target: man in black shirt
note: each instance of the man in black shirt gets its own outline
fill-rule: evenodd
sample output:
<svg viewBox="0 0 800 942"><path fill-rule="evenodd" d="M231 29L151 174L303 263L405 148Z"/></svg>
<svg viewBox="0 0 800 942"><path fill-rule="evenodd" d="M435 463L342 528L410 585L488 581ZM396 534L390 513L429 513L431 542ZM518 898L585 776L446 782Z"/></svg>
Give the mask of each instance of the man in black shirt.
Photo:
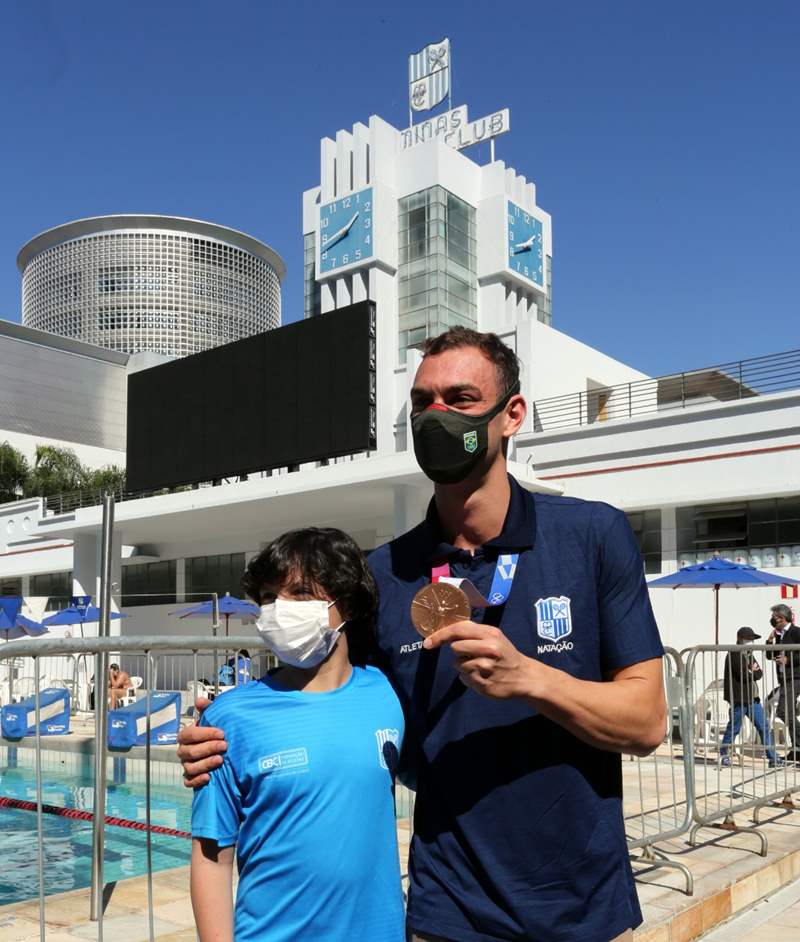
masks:
<svg viewBox="0 0 800 942"><path fill-rule="evenodd" d="M785 723L788 736L794 750L789 757L795 761L800 760L798 748L797 709L797 699L800 694L800 651L782 653L777 649L767 653L767 658L775 660L778 686L772 695L778 697L776 716ZM778 604L771 607L770 625L773 629L765 642L769 645L800 644L800 628L794 622L794 616L788 605Z"/></svg>
<svg viewBox="0 0 800 942"><path fill-rule="evenodd" d="M751 627L743 626L737 632L737 644L743 647L742 652L729 652L726 657L724 672L724 683L723 696L730 706L730 717L723 738L720 750L721 765L730 765L728 750L731 742L735 740L740 731L743 716L747 716L754 725L764 746L770 766L777 766L779 762L774 751L770 734L760 700L757 681L761 679L763 672L750 651L746 650L746 646L762 636L755 633Z"/></svg>

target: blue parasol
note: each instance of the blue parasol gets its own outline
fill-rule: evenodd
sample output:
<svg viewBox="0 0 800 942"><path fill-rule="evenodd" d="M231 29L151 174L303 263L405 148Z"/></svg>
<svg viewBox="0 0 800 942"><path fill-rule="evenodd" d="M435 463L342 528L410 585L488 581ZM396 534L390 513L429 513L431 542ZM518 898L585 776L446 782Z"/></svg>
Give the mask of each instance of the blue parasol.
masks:
<svg viewBox="0 0 800 942"><path fill-rule="evenodd" d="M687 566L674 573L650 581L647 587L658 588L713 588L715 595L715 644L719 644L719 589L723 586L739 588L800 584L799 580L761 570L747 564L738 564L728 559L718 557L693 565Z"/></svg>
<svg viewBox="0 0 800 942"><path fill-rule="evenodd" d="M259 607L251 601L239 599L227 593L222 597L218 599L218 608L219 614L225 616L226 637L229 633L229 617L250 618L257 618L260 613ZM181 618L194 617L208 617L213 615L214 601L210 599L201 603L170 613Z"/></svg>
<svg viewBox="0 0 800 942"><path fill-rule="evenodd" d="M37 637L47 632L47 628L41 624L21 615L20 611L23 601L21 597L3 597L0 601L0 630L6 641L14 640L24 637Z"/></svg>
<svg viewBox="0 0 800 942"><path fill-rule="evenodd" d="M84 608L72 605L42 620L42 624L47 627L61 625L81 624L81 633L83 636L83 625L100 621L100 611L98 607L89 605ZM109 615L112 620L130 616L113 610Z"/></svg>

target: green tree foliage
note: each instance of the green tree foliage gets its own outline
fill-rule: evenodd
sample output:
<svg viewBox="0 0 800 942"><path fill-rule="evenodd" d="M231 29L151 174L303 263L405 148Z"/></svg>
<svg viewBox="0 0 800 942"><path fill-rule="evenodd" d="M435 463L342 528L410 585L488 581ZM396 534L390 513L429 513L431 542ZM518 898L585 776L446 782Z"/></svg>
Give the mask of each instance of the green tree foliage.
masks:
<svg viewBox="0 0 800 942"><path fill-rule="evenodd" d="M41 445L36 447L35 462L25 486L25 496L52 496L82 490L86 482L86 470L72 449L46 445Z"/></svg>
<svg viewBox="0 0 800 942"><path fill-rule="evenodd" d="M0 503L12 502L20 498L23 493L30 469L25 456L6 441L0 443Z"/></svg>
<svg viewBox="0 0 800 942"><path fill-rule="evenodd" d="M99 491L124 489L125 473L123 469L113 465L98 469L90 469L84 466L72 449L47 445L37 446L35 462L26 479L23 490L26 496L54 496L81 491Z"/></svg>
<svg viewBox="0 0 800 942"><path fill-rule="evenodd" d="M83 465L73 449L48 445L37 446L32 468L23 454L7 442L0 443L0 503L11 502L23 497L56 496L81 491L91 492L118 491L125 490L125 469L112 465L93 470Z"/></svg>
<svg viewBox="0 0 800 942"><path fill-rule="evenodd" d="M113 491L115 492L124 491L125 487L125 469L115 465L110 465L99 469L91 470L86 470L87 481L86 485L90 490L97 491Z"/></svg>

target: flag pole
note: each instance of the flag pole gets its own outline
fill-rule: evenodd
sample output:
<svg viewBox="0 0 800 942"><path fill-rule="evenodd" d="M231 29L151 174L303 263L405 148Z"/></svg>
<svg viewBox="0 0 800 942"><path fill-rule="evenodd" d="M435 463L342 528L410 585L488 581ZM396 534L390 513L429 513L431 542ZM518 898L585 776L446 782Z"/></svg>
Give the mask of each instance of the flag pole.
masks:
<svg viewBox="0 0 800 942"><path fill-rule="evenodd" d="M413 54L409 56L408 77L408 87L409 119L409 127L413 126L412 92L412 78L411 78Z"/></svg>
<svg viewBox="0 0 800 942"><path fill-rule="evenodd" d="M448 65L449 71L448 94L448 111L452 110L452 91L453 79L452 56L452 41L449 45L449 60Z"/></svg>

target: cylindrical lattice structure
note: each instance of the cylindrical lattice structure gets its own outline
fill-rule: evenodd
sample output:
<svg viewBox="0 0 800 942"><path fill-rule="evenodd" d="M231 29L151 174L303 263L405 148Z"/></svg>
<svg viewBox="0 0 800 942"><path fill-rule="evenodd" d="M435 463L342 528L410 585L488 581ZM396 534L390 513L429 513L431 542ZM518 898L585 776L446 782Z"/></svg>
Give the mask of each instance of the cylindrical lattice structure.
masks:
<svg viewBox="0 0 800 942"><path fill-rule="evenodd" d="M222 226L196 220L156 215L116 215L73 221L43 232L21 248L17 261L22 277L22 324L126 353L146 351L182 357L280 326L280 286L286 266L274 250L250 236Z"/></svg>

